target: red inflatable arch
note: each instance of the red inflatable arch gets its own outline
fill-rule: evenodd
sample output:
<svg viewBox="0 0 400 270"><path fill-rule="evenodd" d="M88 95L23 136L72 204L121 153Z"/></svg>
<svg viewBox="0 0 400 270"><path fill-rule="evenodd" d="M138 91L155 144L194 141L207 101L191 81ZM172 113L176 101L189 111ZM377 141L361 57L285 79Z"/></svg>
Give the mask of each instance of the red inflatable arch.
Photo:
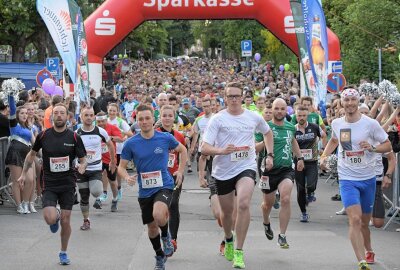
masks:
<svg viewBox="0 0 400 270"><path fill-rule="evenodd" d="M102 63L104 56L133 30L146 20L175 19L255 19L270 31L286 45L298 56L298 48L290 6L289 0L168 0L107 0L92 14L86 19L85 23L89 54L89 62L90 78L92 87L98 91L101 86ZM329 61L335 61L340 60L340 45L339 40L335 34L328 29L329 49Z"/></svg>

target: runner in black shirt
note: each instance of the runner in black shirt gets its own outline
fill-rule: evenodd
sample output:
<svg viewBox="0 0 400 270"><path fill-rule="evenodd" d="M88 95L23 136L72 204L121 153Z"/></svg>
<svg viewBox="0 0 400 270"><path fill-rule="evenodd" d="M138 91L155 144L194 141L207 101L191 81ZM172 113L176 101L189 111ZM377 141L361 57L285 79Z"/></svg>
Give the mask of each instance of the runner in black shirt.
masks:
<svg viewBox="0 0 400 270"><path fill-rule="evenodd" d="M297 110L296 116L298 123L296 126L295 138L298 143L304 159L305 166L303 171L295 171L295 177L297 189L297 199L301 212L302 212L300 220L302 222L308 222L309 217L306 211L306 205L310 202L315 201L314 191L316 190L318 175L318 169L317 165L318 161L318 138L324 138L325 134L317 124L309 123L307 119L309 113L307 108L300 106Z"/></svg>
<svg viewBox="0 0 400 270"><path fill-rule="evenodd" d="M43 158L43 169L44 173L43 182L43 192L42 196L43 204L43 215L46 223L50 225L51 232L56 233L59 227L59 222L61 219L61 250L59 254L60 264L65 265L71 264L66 252L71 233L70 220L71 212L75 199L75 185L76 179L73 166L73 161L76 157L80 159L77 168L79 173L84 173L87 165L85 148L81 139L78 135L66 128L68 113L67 107L61 103L54 106L52 114L54 125L51 129L41 132L37 137L33 147L26 157L22 174L18 181L22 187L26 178L27 171L31 166L38 151L42 148ZM56 207L57 203L60 205L61 213Z"/></svg>

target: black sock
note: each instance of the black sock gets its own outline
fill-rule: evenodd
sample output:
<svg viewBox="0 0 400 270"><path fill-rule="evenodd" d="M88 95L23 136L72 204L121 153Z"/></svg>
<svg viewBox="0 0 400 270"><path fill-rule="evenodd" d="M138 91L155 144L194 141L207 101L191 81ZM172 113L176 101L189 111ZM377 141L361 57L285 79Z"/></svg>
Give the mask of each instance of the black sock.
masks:
<svg viewBox="0 0 400 270"><path fill-rule="evenodd" d="M121 190L121 186L118 186L118 190Z"/></svg>
<svg viewBox="0 0 400 270"><path fill-rule="evenodd" d="M104 194L107 195L107 191L103 191Z"/></svg>
<svg viewBox="0 0 400 270"><path fill-rule="evenodd" d="M168 235L168 221L164 226L160 227L161 231L161 237L167 237Z"/></svg>
<svg viewBox="0 0 400 270"><path fill-rule="evenodd" d="M161 247L160 236L160 234L159 234L154 238L149 238L151 243L152 243L153 248L156 253L157 256L161 256L163 257L165 256L163 251Z"/></svg>
<svg viewBox="0 0 400 270"><path fill-rule="evenodd" d="M233 234L230 238L226 238L226 242L233 242Z"/></svg>

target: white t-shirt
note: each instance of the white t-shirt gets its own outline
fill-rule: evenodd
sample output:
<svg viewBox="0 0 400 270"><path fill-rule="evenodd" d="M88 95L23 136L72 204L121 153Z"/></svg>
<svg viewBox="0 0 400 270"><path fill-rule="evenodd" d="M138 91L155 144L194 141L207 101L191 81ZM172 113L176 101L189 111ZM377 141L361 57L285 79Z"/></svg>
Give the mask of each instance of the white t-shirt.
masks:
<svg viewBox="0 0 400 270"><path fill-rule="evenodd" d="M115 120L110 120L108 117L108 123L115 126L119 128L121 132L126 132L130 131L130 127L125 120L122 119L118 120L118 118L113 119ZM121 154L123 146L123 143L118 143L117 141L116 146L116 154Z"/></svg>
<svg viewBox="0 0 400 270"><path fill-rule="evenodd" d="M203 142L219 148L225 148L228 144L232 144L239 148L237 151L229 155L216 155L213 160L212 171L212 176L219 180L228 180L236 176L247 169L257 170L255 146L255 140L254 135L256 132L266 134L270 129L268 125L262 117L255 113L245 109L241 115L231 115L225 109L216 114L210 119L203 137Z"/></svg>
<svg viewBox="0 0 400 270"><path fill-rule="evenodd" d="M102 171L102 142L106 143L110 141L110 138L107 132L103 128L96 126L92 130L88 131L84 131L81 127L76 132L81 138L85 147L86 153L87 153L86 158L88 164L86 170L89 171Z"/></svg>
<svg viewBox="0 0 400 270"><path fill-rule="evenodd" d="M212 113L210 116L211 117L205 117L207 116L203 115L197 118L194 123L194 130L198 135L199 133L199 145L198 152L202 151L201 150L201 146L204 133L209 122L209 121L213 115Z"/></svg>
<svg viewBox="0 0 400 270"><path fill-rule="evenodd" d="M339 140L338 165L338 170L339 180L353 180L358 181L371 179L376 176L375 167L377 153L362 150L359 144L362 141L366 141L372 145L375 146L380 144L387 140L388 136L387 134L375 119L362 115L360 120L354 123L350 123L346 122L344 117L336 119L332 122L332 137Z"/></svg>
<svg viewBox="0 0 400 270"><path fill-rule="evenodd" d="M123 105L124 111L123 109L124 116L128 124L132 124L131 122L132 114L137 104L135 101L130 101L132 102L126 101Z"/></svg>

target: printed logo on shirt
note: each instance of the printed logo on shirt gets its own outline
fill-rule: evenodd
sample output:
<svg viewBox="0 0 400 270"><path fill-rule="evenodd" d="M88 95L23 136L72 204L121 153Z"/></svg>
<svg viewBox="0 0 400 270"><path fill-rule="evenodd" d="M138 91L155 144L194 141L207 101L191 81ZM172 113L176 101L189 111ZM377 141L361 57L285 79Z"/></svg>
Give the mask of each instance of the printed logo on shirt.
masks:
<svg viewBox="0 0 400 270"><path fill-rule="evenodd" d="M74 147L74 144L70 144L64 143L64 146L73 147Z"/></svg>
<svg viewBox="0 0 400 270"><path fill-rule="evenodd" d="M154 151L155 154L159 154L163 153L163 149L159 147L157 147Z"/></svg>
<svg viewBox="0 0 400 270"><path fill-rule="evenodd" d="M343 150L352 150L351 135L351 129L341 129L340 132L340 142L342 146Z"/></svg>

